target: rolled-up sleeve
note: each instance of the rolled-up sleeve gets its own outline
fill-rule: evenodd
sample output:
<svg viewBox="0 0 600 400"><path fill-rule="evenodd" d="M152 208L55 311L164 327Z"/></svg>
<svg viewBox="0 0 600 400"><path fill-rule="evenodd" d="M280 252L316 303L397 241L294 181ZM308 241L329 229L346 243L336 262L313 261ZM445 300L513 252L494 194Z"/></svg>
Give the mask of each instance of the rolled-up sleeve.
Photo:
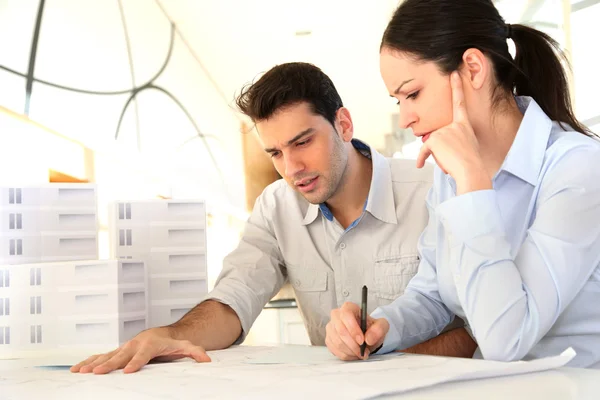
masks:
<svg viewBox="0 0 600 400"><path fill-rule="evenodd" d="M418 250L421 257L418 271L407 287L404 294L388 305L377 308L371 315L374 318L385 318L390 325L390 329L385 338L382 348L378 350L379 354L386 353L397 349L402 350L430 339L438 335L452 320L454 316L442 301L439 293L436 266L436 224L434 212L437 201L434 188L430 188L426 202L430 217L428 225L420 237L418 245Z"/></svg>
<svg viewBox="0 0 600 400"><path fill-rule="evenodd" d="M450 255L458 261L450 264L459 299L484 358L505 361L520 360L540 341L575 297L600 263L600 172L594 165L600 152L575 151L555 169L546 172L538 193L534 220L522 242L510 241L500 210L498 193L493 190L471 192L451 199L438 206L436 212L445 228L452 236ZM519 248L512 248L510 243L518 243Z"/></svg>
<svg viewBox="0 0 600 400"><path fill-rule="evenodd" d="M286 278L286 273L282 255L275 237L270 214L274 205L272 200L273 192L267 189L259 197L246 225L238 247L223 260L223 268L217 280L214 288L203 300L216 300L231 307L236 313L241 322L242 333L234 344L243 342L252 325L266 304L281 288Z"/></svg>

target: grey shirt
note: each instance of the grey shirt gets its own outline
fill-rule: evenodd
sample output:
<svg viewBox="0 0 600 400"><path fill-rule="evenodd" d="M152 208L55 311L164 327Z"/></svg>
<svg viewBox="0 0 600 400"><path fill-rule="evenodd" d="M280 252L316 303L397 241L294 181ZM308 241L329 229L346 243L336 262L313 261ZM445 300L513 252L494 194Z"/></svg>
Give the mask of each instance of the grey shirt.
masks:
<svg viewBox="0 0 600 400"><path fill-rule="evenodd" d="M281 179L268 186L257 200L237 248L225 258L223 269L214 288L204 300L213 299L228 305L236 312L241 322L243 333L236 343L241 343L265 305L288 279L294 289L297 301L312 345L324 345L326 327L332 309L341 307L346 301L360 304L362 285L369 287L368 308L369 313L379 306L386 305L402 294L409 281L416 274L419 263L417 242L428 221L425 199L433 178L433 168L428 164L422 169L416 169L414 160L387 159L371 148L370 153L373 165L372 179L366 207L361 217L346 230L335 220L328 221L326 208L311 204ZM360 149L369 149L361 141L353 140L354 146Z"/></svg>

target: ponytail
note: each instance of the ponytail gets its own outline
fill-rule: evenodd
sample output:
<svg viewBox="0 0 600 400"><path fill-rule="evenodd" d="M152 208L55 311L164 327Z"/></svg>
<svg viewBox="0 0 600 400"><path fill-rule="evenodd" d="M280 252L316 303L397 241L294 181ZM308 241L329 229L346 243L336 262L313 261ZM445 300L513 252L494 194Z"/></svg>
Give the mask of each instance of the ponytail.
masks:
<svg viewBox="0 0 600 400"><path fill-rule="evenodd" d="M448 74L458 69L462 62L462 56L468 48L477 48L490 58L494 67L496 80L498 84L492 95L494 103L513 95L528 96L532 97L552 120L559 122L564 130L571 129L589 136L596 136L575 118L571 101L567 76L562 61L568 63L557 42L545 33L524 25L507 25L491 0L403 0L392 17L383 35L381 47L415 55L418 59L435 62L442 72ZM514 60L509 52L507 39L512 39L516 47L516 56Z"/></svg>
<svg viewBox="0 0 600 400"><path fill-rule="evenodd" d="M513 76L514 94L521 96L531 96L552 120L568 124L571 129L589 136L594 136L575 116L572 105L567 74L561 61L569 67L568 61L558 43L547 34L527 26L519 24L507 25L508 34L515 44L516 52L513 66L516 70Z"/></svg>

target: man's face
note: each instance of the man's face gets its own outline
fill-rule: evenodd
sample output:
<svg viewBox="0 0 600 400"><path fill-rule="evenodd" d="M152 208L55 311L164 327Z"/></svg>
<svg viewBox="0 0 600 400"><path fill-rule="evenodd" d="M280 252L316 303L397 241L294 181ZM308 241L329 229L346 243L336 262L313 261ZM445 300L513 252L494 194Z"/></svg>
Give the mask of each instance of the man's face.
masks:
<svg viewBox="0 0 600 400"><path fill-rule="evenodd" d="M298 191L309 202L315 204L324 203L335 194L342 181L348 158L348 151L342 138L334 126L323 117L312 112L308 103L299 103L279 110L267 120L257 121L256 126L265 150L272 158L275 168L291 187Z"/></svg>

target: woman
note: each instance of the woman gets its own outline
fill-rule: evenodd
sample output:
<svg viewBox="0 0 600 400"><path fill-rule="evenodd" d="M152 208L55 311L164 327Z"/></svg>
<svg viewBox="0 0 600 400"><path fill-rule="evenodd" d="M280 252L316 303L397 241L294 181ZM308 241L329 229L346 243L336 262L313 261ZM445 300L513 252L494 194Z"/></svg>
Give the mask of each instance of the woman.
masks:
<svg viewBox="0 0 600 400"><path fill-rule="evenodd" d="M369 351L383 353L413 346L437 335L457 315L466 321L484 359L510 361L555 355L572 346L578 354L569 365L600 368L600 167L600 142L574 117L558 46L548 35L523 25L507 25L490 0L405 0L395 13L384 34L380 54L381 74L388 90L399 102L401 126L411 130L424 141L416 165L421 168L430 154L437 164L434 183L427 199L431 219L418 244L421 258L419 271L402 296L389 305L375 310L368 322L369 328L364 337L357 323L358 305L347 304L332 313L326 344L340 359L361 359L359 345L365 340ZM507 39L514 41L517 57L509 55Z"/></svg>

